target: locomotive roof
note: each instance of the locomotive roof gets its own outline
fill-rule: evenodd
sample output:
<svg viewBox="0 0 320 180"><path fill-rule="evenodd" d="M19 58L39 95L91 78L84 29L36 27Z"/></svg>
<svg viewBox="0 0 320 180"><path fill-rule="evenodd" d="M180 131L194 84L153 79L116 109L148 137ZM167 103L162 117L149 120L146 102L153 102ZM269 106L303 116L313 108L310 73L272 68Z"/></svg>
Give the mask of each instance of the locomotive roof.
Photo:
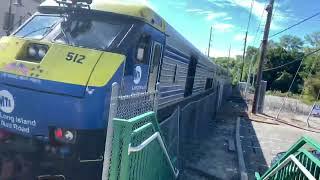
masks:
<svg viewBox="0 0 320 180"><path fill-rule="evenodd" d="M138 18L150 24L163 32L165 32L166 23L164 19L156 13L149 7L145 5L141 4L124 2L118 1L92 1L94 2L90 5L90 9L100 11L108 12L125 15ZM40 5L40 7L58 7L58 3L57 3L53 0L47 0Z"/></svg>
<svg viewBox="0 0 320 180"><path fill-rule="evenodd" d="M215 64L201 52L191 43L187 40L178 32L171 26L160 16L154 11L146 5L130 2L122 2L118 0L101 1L93 0L93 2L90 6L90 9L99 11L108 12L125 15L137 18L142 20L147 23L148 23L163 32L168 35L168 39L175 38L181 42L182 42L181 47L184 46L185 51L192 52L192 54L195 54L202 64L205 66L213 68L215 70L220 69L220 66ZM41 4L40 7L56 7L60 6L53 0L47 0Z"/></svg>

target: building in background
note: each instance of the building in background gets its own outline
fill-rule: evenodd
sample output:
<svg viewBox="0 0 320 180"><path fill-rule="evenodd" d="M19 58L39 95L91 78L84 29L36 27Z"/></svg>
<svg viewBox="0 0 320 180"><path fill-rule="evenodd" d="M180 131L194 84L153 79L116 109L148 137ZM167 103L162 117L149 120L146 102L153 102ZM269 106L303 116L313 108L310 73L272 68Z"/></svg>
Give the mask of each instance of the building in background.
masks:
<svg viewBox="0 0 320 180"><path fill-rule="evenodd" d="M1 28L0 29L0 36L5 36L9 32L13 32L11 31L15 29L31 16L37 10L37 6L44 0L1 0L0 5L0 24Z"/></svg>

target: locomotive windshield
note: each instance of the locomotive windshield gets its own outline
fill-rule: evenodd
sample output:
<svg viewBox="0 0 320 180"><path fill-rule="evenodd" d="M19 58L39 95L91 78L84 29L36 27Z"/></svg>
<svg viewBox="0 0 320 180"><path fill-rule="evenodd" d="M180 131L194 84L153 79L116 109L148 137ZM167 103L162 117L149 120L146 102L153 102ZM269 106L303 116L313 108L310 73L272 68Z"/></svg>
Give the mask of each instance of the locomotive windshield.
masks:
<svg viewBox="0 0 320 180"><path fill-rule="evenodd" d="M118 34L122 30L124 26L121 22L112 20L102 20L98 18L90 17L91 18L83 17L71 17L47 15L36 15L28 22L21 28L15 33L15 36L26 38L37 39L45 39L49 40L53 42L61 43L80 47L103 50L109 47Z"/></svg>

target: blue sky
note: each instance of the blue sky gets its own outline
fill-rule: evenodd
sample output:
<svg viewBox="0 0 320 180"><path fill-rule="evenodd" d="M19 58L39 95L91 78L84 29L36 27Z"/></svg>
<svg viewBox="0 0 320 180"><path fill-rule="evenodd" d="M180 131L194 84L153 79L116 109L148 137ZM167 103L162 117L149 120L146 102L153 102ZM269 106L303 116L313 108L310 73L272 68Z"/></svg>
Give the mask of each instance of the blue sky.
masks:
<svg viewBox="0 0 320 180"><path fill-rule="evenodd" d="M205 52L208 45L208 38L211 25L214 31L211 53L211 56L227 56L231 44L231 56L242 55L244 36L248 20L249 13L252 0L136 0L141 3L145 3L152 7L155 11L163 17L202 52ZM275 11L271 28L271 35L303 19L320 11L319 0L276 0ZM258 47L262 37L266 16L266 12L262 13L268 0L256 0L254 3L252 19L249 30L248 45L253 45ZM307 34L316 31L320 31L320 17L319 16L281 35L289 34L296 35L303 38ZM258 28L261 18L262 22L259 30ZM281 36L273 38L276 40Z"/></svg>

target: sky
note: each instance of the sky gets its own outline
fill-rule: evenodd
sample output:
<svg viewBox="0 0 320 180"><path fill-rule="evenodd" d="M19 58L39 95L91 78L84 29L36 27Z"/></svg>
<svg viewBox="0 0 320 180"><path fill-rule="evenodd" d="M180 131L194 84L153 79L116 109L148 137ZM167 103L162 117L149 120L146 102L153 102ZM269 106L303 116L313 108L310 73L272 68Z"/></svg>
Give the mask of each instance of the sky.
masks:
<svg viewBox="0 0 320 180"><path fill-rule="evenodd" d="M241 55L243 51L243 45L249 17L252 0L132 0L138 3L143 3L149 6L160 15L203 53L207 52L209 40L210 28L213 27L213 34L212 47L210 51L210 56L217 57L228 56L229 49L231 45L231 56ZM280 31L285 28L295 23L320 11L320 4L319 0L275 0L274 14L272 20L270 35ZM262 37L267 14L265 8L269 0L255 0L253 6L251 22L249 27L248 36L248 45L259 47ZM282 34L272 39L277 41L283 35L288 34L295 35L304 38L306 35L316 31L320 31L320 16L313 19Z"/></svg>

